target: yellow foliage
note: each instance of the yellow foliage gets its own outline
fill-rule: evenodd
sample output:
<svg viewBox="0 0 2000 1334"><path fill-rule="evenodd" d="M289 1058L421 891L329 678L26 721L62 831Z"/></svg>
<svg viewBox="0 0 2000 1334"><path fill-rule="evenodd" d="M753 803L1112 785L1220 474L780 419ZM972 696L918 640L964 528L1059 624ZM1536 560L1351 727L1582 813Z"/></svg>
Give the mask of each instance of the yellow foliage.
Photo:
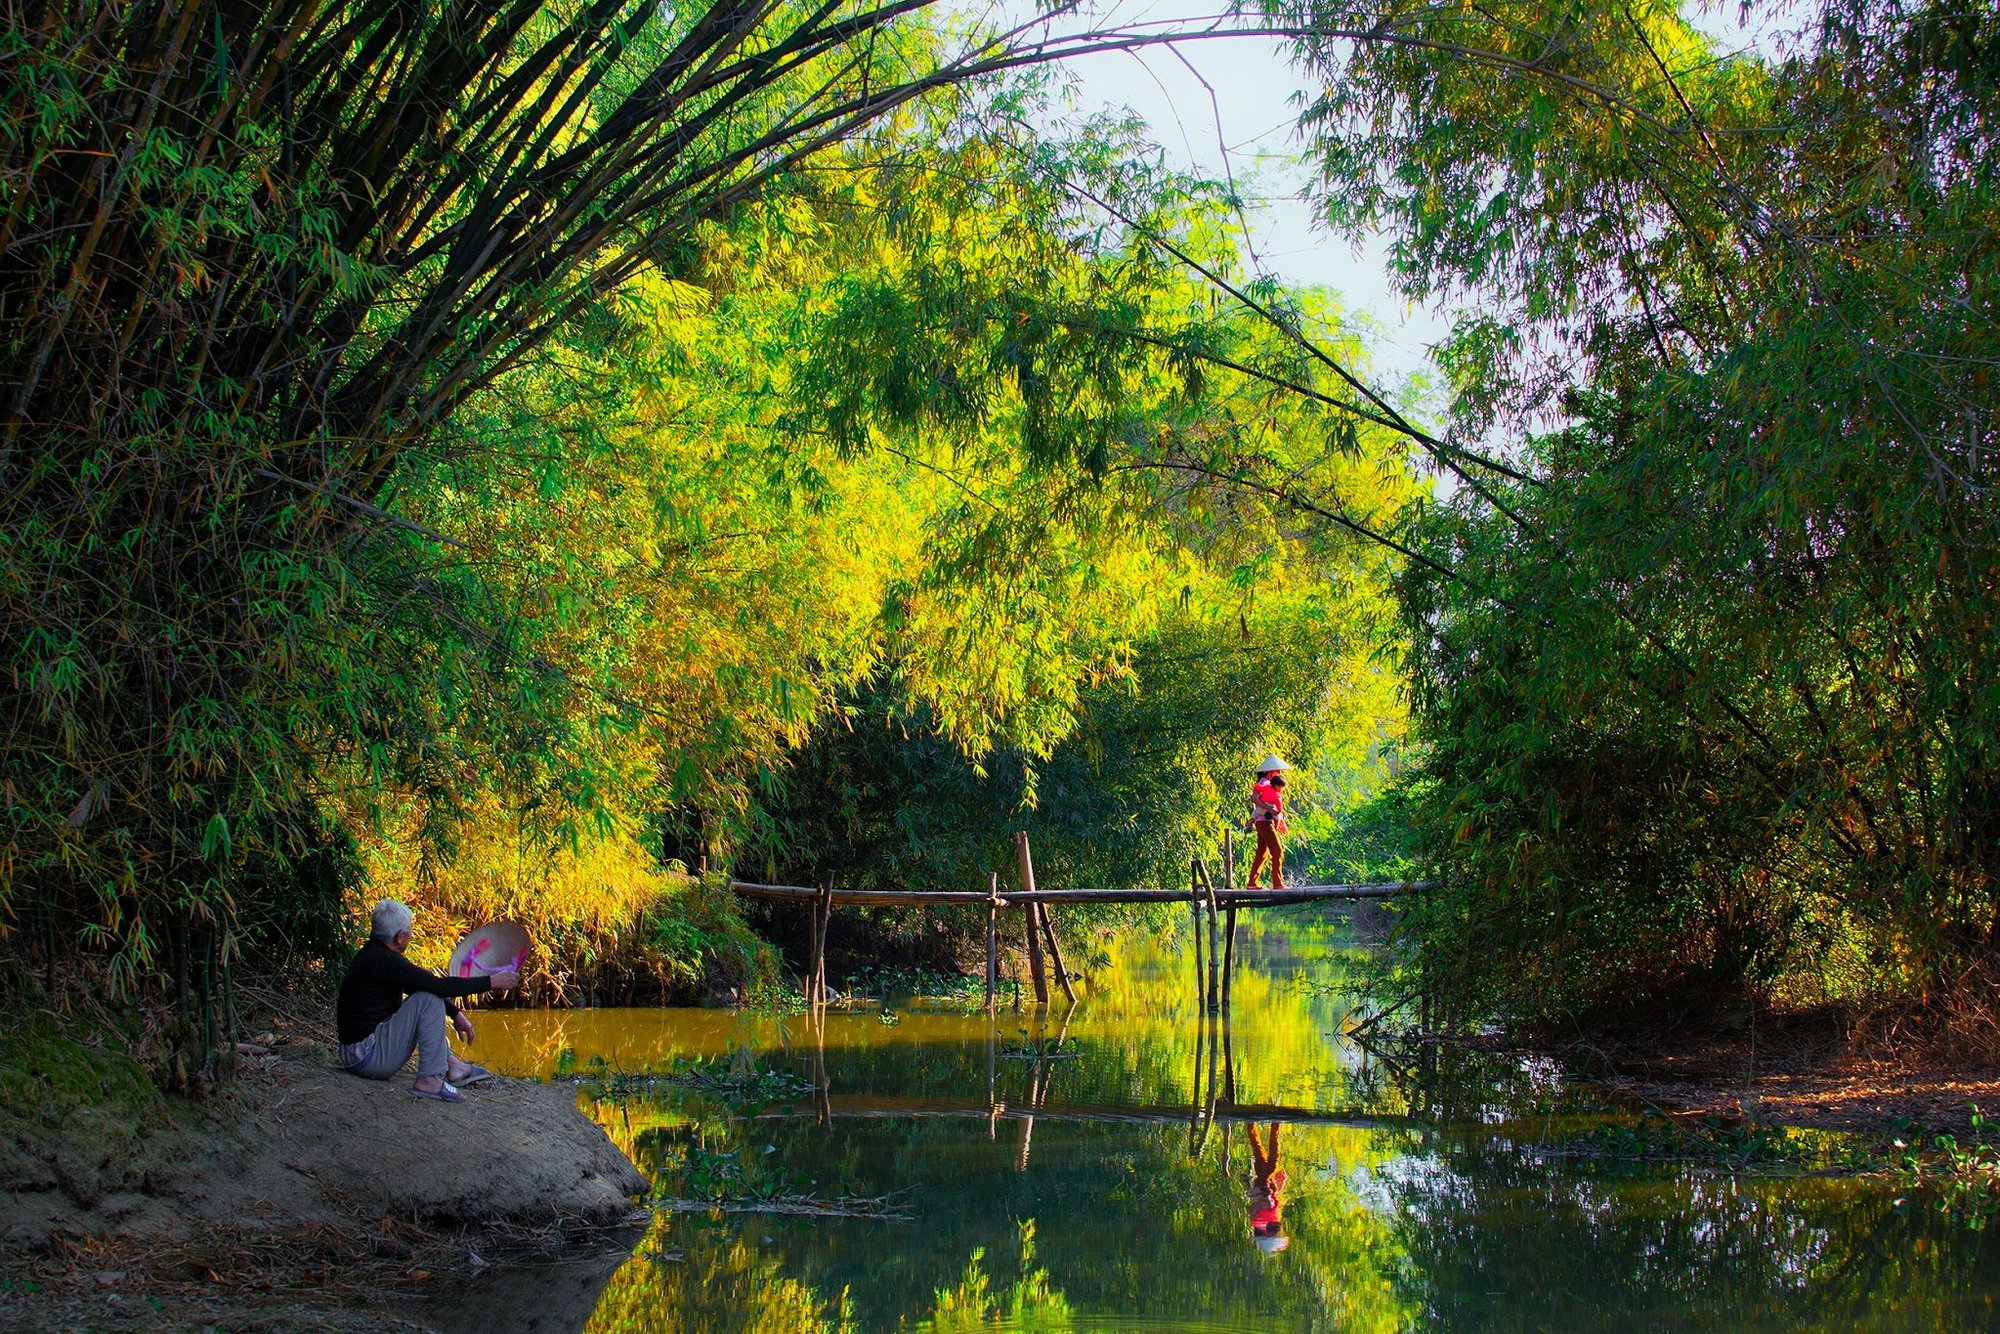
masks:
<svg viewBox="0 0 2000 1334"><path fill-rule="evenodd" d="M586 837L573 846L539 840L490 793L464 821L452 857L430 861L410 857L409 849L420 846L411 809L360 839L368 895L399 898L411 905L416 918L410 957L427 967L442 968L455 942L475 927L496 920L514 921L527 929L533 946L523 974L530 991L549 999L566 999L602 969L625 981L649 978L658 988L686 988L706 977L748 990L776 975L776 955L743 925L727 885L661 869L628 828Z"/></svg>

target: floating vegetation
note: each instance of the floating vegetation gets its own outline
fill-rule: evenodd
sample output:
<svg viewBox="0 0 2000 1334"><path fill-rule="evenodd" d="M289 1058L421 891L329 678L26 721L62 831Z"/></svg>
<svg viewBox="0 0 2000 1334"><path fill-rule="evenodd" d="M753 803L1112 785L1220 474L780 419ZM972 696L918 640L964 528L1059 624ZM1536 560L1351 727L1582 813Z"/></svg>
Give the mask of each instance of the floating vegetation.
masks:
<svg viewBox="0 0 2000 1334"><path fill-rule="evenodd" d="M576 1084L593 1098L604 1102L626 1099L660 1087L694 1090L734 1103L767 1103L802 1096L814 1087L809 1081L789 1071L760 1065L741 1054L726 1058L676 1057L666 1069L637 1072L616 1071L602 1056L593 1057L582 1069L574 1069L574 1053L566 1052L559 1057L555 1080Z"/></svg>
<svg viewBox="0 0 2000 1334"><path fill-rule="evenodd" d="M1714 1114L1668 1114L1649 1108L1635 1121L1603 1124L1535 1146L1537 1153L1548 1156L1588 1159L1607 1164L1710 1166L1719 1170L1780 1169L1850 1173L1878 1165L1861 1138L1835 1132L1768 1125Z"/></svg>
<svg viewBox="0 0 2000 1334"><path fill-rule="evenodd" d="M954 1011L984 1007L983 983L979 977L922 968L894 967L877 967L863 970L850 975L845 1003L878 1003L886 1008L891 1001L905 1001L903 1008L917 1010L944 1008Z"/></svg>
<svg viewBox="0 0 2000 1334"><path fill-rule="evenodd" d="M808 1007L802 992L795 986L774 980L756 983L742 996L740 1008L751 1013L772 1018L781 1018L804 1013Z"/></svg>
<svg viewBox="0 0 2000 1334"><path fill-rule="evenodd" d="M999 1060L1055 1060L1076 1058L1082 1054L1074 1042L1065 1036L1030 1036L1026 1030L1019 1030L1021 1041L1000 1047L995 1054Z"/></svg>
<svg viewBox="0 0 2000 1334"><path fill-rule="evenodd" d="M650 1201L655 1208L669 1212L698 1213L772 1214L817 1217L858 1218L900 1223L914 1221L914 1215L902 1206L900 1195L823 1198L808 1194L788 1194L765 1197L750 1196L716 1199L664 1197Z"/></svg>

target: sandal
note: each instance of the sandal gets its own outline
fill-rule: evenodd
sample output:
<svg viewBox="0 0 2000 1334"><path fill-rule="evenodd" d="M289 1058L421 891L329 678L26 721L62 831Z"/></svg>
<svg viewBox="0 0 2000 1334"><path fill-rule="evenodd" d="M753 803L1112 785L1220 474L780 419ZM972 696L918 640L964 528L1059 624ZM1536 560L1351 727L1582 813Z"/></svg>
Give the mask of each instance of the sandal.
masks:
<svg viewBox="0 0 2000 1334"><path fill-rule="evenodd" d="M468 1063L466 1072L454 1082L457 1088L465 1088L494 1078L493 1073L485 1067Z"/></svg>
<svg viewBox="0 0 2000 1334"><path fill-rule="evenodd" d="M435 1090L422 1090L413 1085L410 1091L412 1096L450 1102L462 1102L462 1097L458 1089L450 1082L441 1080L439 1088Z"/></svg>

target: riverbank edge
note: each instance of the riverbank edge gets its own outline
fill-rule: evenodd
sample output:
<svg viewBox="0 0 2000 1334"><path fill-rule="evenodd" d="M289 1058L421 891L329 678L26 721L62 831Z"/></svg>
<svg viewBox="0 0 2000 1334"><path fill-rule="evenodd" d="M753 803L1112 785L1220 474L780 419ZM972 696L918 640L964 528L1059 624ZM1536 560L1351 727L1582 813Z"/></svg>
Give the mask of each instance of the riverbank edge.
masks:
<svg viewBox="0 0 2000 1334"><path fill-rule="evenodd" d="M2000 1112L2000 1061L1952 1053L1940 1044L1882 1030L1847 1012L1819 1011L1791 1014L1747 1010L1698 1024L1533 1034L1503 1032L1472 1039L1473 1045L1546 1057L1559 1063L1571 1077L1593 1084L1624 1101L1672 1114L1705 1116L1726 1124L1745 1123L1858 1134L1891 1146L1898 1137L1968 1134L1975 1112Z"/></svg>
<svg viewBox="0 0 2000 1334"><path fill-rule="evenodd" d="M40 1063L26 1068L12 1049L0 1126L0 1327L28 1329L450 1329L454 1322L436 1307L438 1284L459 1281L501 1256L629 1250L648 1182L563 1086L501 1077L467 1089L457 1105L411 1096L409 1075L378 1083L340 1071L318 1034L274 1040L242 1063L240 1076L217 1095L198 1101L160 1094L109 1033L71 1030L52 1038L45 1023L33 1046Z"/></svg>

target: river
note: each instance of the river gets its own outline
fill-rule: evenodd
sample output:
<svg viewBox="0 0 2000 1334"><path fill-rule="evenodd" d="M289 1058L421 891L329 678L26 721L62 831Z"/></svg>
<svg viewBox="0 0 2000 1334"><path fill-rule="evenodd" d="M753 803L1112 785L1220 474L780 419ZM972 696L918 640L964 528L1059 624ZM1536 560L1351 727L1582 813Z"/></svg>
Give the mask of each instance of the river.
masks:
<svg viewBox="0 0 2000 1334"><path fill-rule="evenodd" d="M578 1079L580 1101L675 1205L610 1258L493 1266L463 1299L502 1328L674 1331L1101 1330L1991 1329L2000 1323L2000 1247L1879 1176L1848 1172L1867 1146L1832 1135L1693 1126L1611 1105L1544 1059L1384 1041L1371 1047L1343 1032L1366 1007L1354 975L1361 948L1311 911L1249 915L1228 1025L1199 1015L1184 940L1135 932L1098 941L1078 1006L1041 1017L1005 1006L993 1023L967 999L885 996L825 1018L686 1008L483 1014L475 1054L502 1073ZM1264 1237L1252 1237L1252 1137L1285 1174L1274 1202L1258 1194Z"/></svg>

